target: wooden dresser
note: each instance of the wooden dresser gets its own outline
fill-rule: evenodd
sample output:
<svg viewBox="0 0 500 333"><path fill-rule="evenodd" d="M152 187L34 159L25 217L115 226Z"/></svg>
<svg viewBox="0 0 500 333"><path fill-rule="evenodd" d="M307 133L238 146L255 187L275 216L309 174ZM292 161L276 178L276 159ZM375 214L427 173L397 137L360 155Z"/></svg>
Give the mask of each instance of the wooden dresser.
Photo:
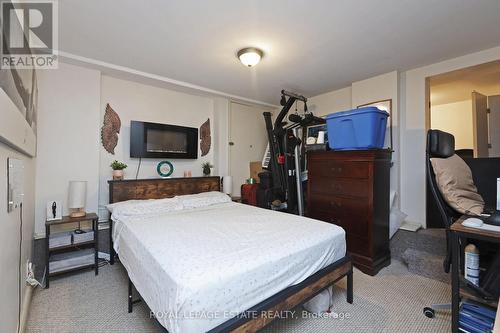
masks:
<svg viewBox="0 0 500 333"><path fill-rule="evenodd" d="M347 241L347 249L352 258L353 264L359 269L367 274L374 275L382 268L390 264L389 233L389 204L391 151L387 150L361 150L357 151L333 151L308 153L308 187L307 216L338 225L345 229Z"/></svg>

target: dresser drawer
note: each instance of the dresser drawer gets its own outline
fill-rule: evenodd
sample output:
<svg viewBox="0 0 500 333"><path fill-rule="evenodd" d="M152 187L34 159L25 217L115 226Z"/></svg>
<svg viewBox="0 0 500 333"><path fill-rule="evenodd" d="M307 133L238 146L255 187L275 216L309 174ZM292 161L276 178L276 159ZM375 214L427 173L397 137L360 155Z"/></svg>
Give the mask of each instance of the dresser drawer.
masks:
<svg viewBox="0 0 500 333"><path fill-rule="evenodd" d="M309 165L309 174L315 177L342 178L346 178L365 179L369 178L369 169L370 163L368 162L342 161L332 160L323 160L319 161L315 161Z"/></svg>
<svg viewBox="0 0 500 333"><path fill-rule="evenodd" d="M371 250L369 238L356 236L357 235L350 234L348 233L346 238L347 244L347 251L353 253L364 256L370 256L372 251Z"/></svg>
<svg viewBox="0 0 500 333"><path fill-rule="evenodd" d="M355 198L350 198L335 196L329 196L313 193L309 196L309 200L308 204L311 211L317 210L329 213L333 213L334 216L351 217L358 219L368 219L368 208L366 200L362 200Z"/></svg>
<svg viewBox="0 0 500 333"><path fill-rule="evenodd" d="M342 224L344 221L335 217L333 212L327 212L322 210L316 209L309 209L308 213L308 217L322 221L330 223L337 225L341 227L347 232L347 228L343 225Z"/></svg>
<svg viewBox="0 0 500 333"><path fill-rule="evenodd" d="M353 228L353 224L346 220L341 218L334 218L329 214L325 212L319 211L314 211L309 213L309 217L326 222L334 224L343 228L346 232L346 236L347 250L354 253L365 256L369 255L371 251L370 246L370 237L367 233L361 234L356 233L351 230ZM366 230L367 224L358 225Z"/></svg>
<svg viewBox="0 0 500 333"><path fill-rule="evenodd" d="M321 177L309 177L309 189L311 194L330 195L341 195L362 198L368 198L370 193L370 189L368 180L356 179L336 179Z"/></svg>
<svg viewBox="0 0 500 333"><path fill-rule="evenodd" d="M347 210L335 208L328 210L318 208L313 204L308 207L308 214L310 217L340 226L348 233L360 237L368 237L369 232L368 227L368 213L366 208L359 206L359 210Z"/></svg>

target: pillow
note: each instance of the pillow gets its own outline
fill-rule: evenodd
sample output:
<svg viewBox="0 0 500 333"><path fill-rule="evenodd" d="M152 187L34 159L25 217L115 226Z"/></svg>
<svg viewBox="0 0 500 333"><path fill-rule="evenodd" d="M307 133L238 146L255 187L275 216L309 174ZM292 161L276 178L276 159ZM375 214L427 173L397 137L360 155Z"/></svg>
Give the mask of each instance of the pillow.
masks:
<svg viewBox="0 0 500 333"><path fill-rule="evenodd" d="M453 208L457 211L463 214L474 215L478 215L482 213L484 209L484 200L478 192L473 180L471 171L469 167L462 158L455 154L448 158L432 158L431 163L435 174L438 187L445 201Z"/></svg>
<svg viewBox="0 0 500 333"><path fill-rule="evenodd" d="M214 191L209 192L204 192L196 194L176 196L175 198L177 198L184 208L190 209L193 208L197 208L209 206L216 204L231 202L231 198L225 193Z"/></svg>
<svg viewBox="0 0 500 333"><path fill-rule="evenodd" d="M120 218L134 216L159 215L164 214L183 209L182 204L175 198L165 198L163 199L137 200L130 200L128 204L119 206L114 208L112 214L113 218Z"/></svg>
<svg viewBox="0 0 500 333"><path fill-rule="evenodd" d="M107 210L112 214L114 209L120 207L125 207L134 205L138 203L142 203L150 200L152 199L147 199L143 200L130 200L118 202L106 205Z"/></svg>

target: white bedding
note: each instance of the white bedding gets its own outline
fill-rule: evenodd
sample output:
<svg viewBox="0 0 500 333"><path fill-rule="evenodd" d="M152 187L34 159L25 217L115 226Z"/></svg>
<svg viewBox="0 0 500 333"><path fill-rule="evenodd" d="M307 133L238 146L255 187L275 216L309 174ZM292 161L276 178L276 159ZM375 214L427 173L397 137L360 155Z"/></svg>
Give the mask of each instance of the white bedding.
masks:
<svg viewBox="0 0 500 333"><path fill-rule="evenodd" d="M130 211L116 209L112 217L114 221L114 247L127 271L131 280L159 321L171 333L206 332L284 289L302 281L317 271L344 257L346 250L345 233L343 229L334 225L298 216L266 210L246 205L221 200L213 202L171 199L163 201L168 208L160 209L161 204L144 204L141 208Z"/></svg>

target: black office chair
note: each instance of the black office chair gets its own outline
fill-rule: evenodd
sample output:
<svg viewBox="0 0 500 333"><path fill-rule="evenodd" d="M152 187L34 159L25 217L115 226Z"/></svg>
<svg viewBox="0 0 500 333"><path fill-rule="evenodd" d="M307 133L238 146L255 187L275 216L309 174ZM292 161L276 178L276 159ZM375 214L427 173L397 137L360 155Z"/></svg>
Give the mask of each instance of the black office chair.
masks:
<svg viewBox="0 0 500 333"><path fill-rule="evenodd" d="M447 251L445 259L443 263L443 268L446 273L449 273L451 264L451 250L449 233L449 229L451 226L461 215L448 205L442 196L437 184L437 183L431 162L431 158L449 158L455 154L455 140L453 135L439 130L429 130L427 134L426 161L426 172L429 186L435 200L443 225L446 229Z"/></svg>
<svg viewBox="0 0 500 333"><path fill-rule="evenodd" d="M449 158L455 154L455 140L453 135L439 130L429 130L427 134L426 157L426 172L429 186L435 200L441 219L446 231L446 243L447 241L446 256L443 264L443 268L446 273L449 273L451 264L451 246L450 227L460 215L446 203L439 190L431 162L431 158ZM429 318L433 318L435 314L434 310L441 309L451 309L451 304L432 304L431 307L425 307L423 310L424 314Z"/></svg>
<svg viewBox="0 0 500 333"><path fill-rule="evenodd" d="M449 158L455 154L455 140L453 135L439 130L429 130L427 134L426 159L426 172L429 186L435 200L441 219L446 231L447 250L445 259L443 263L443 268L446 273L449 273L451 264L451 245L450 228L453 223L462 215L447 204L439 190L431 162L431 158ZM423 311L426 316L430 318L434 317L434 310L439 309L450 309L452 304L434 304L429 307L425 307ZM462 257L460 262L463 262ZM482 292L480 289L478 292Z"/></svg>

